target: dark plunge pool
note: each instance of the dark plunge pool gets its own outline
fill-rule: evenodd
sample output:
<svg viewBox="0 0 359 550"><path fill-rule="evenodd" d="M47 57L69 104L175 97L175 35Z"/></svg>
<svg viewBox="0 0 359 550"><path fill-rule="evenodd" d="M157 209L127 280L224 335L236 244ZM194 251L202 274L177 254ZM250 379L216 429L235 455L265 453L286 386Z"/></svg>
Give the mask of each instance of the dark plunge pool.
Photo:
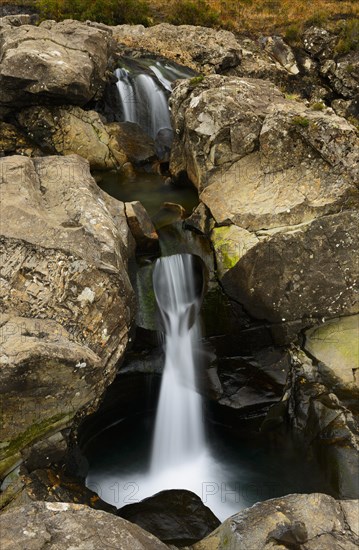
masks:
<svg viewBox="0 0 359 550"><path fill-rule="evenodd" d="M333 494L331 487L325 480L316 462L294 448L290 441L277 443L266 438L255 440L238 436L225 427L213 424L207 429L207 446L197 458L159 476L151 474L150 463L154 421L154 416L135 415L121 420L92 437L83 449L89 463L87 486L96 492L104 500L119 508L127 504L137 502L164 489L188 489L199 495L203 501L221 520L257 502L291 493L323 492Z"/></svg>

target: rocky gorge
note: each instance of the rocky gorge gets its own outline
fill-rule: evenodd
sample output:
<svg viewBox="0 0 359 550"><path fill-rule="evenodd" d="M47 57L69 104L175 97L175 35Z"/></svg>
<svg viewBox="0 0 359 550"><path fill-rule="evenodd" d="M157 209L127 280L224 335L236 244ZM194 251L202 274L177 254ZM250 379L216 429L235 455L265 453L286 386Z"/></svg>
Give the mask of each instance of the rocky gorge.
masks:
<svg viewBox="0 0 359 550"><path fill-rule="evenodd" d="M312 26L304 32L301 47L292 48L279 36L254 38L202 27L163 25L148 27L123 25L112 27L96 23L71 21L34 23L32 15L10 15L0 19L0 83L1 279L1 370L2 426L0 456L3 548L166 548L189 545L195 549L259 548L349 549L358 547L358 300L358 106L359 50L337 53L335 33ZM226 424L237 433L245 429L281 447L286 437L316 460L330 487L330 494L319 493L282 495L242 510L217 527L198 502L179 494L175 516L164 520L164 510L157 512L169 531L145 532L147 525L136 526L84 485L86 465L80 442L99 425L107 424L116 408L118 414L147 414L145 378L162 373L163 359L155 341L158 330L154 299L149 288L151 263L166 235L169 252L186 251L201 257L206 269L206 292L202 309L208 348L203 386L212 422ZM146 59L153 56L190 68L196 76L175 81L169 102L174 137L169 162L157 158L155 141L113 115L114 72L123 58ZM167 203L166 217L150 217L140 202L121 202L97 186L106 171L115 171L130 179L142 168L163 173L180 189L192 184L198 192L198 206L191 212ZM171 531L179 518L192 534L180 542ZM195 530L193 518L212 528Z"/></svg>

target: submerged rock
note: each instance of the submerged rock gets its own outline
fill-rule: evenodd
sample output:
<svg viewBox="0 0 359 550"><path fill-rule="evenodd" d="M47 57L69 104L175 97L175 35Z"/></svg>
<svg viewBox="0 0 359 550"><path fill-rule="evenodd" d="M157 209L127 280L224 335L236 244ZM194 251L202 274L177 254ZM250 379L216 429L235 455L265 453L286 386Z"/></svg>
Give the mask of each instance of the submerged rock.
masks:
<svg viewBox="0 0 359 550"><path fill-rule="evenodd" d="M1 377L3 419L1 436L0 471L3 475L28 456L32 444L72 425L78 415L94 409L105 388L114 379L117 361L123 356L128 340L128 332L134 315L134 297L127 273L127 260L133 249L132 239L127 226L123 204L110 197L99 189L90 175L88 163L78 156L37 158L33 159L16 156L0 159L0 172L2 188L1 236L2 254L1 277L2 281L0 297L3 313L1 321Z"/></svg>
<svg viewBox="0 0 359 550"><path fill-rule="evenodd" d="M94 510L84 505L55 502L45 502L39 501L9 510L0 516L0 527L2 535L2 550L16 550L22 549L40 550L46 547L56 550L86 550L102 548L114 548L118 550L165 550L169 548L156 538L139 527L123 519L99 510Z"/></svg>
<svg viewBox="0 0 359 550"><path fill-rule="evenodd" d="M310 550L340 550L344 548L348 550L355 550L359 542L359 535L357 519L357 513L359 501L355 500L343 501L337 501L328 495L317 493L305 495L294 494L259 503L227 519L221 526L205 539L194 545L194 550L221 550L225 548L229 550L266 550L290 548Z"/></svg>
<svg viewBox="0 0 359 550"><path fill-rule="evenodd" d="M206 536L218 526L220 522L207 506L205 506L200 498L189 490L169 490L163 491L138 503L132 504L125 506L118 511L119 516L129 520L156 536L164 542L178 546L183 546L192 544Z"/></svg>

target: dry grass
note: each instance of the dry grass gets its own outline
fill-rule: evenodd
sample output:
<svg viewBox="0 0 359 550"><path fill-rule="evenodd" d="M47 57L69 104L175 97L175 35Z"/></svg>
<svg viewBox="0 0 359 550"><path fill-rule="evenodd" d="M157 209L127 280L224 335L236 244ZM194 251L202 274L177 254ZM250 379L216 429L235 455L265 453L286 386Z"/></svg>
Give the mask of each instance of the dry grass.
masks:
<svg viewBox="0 0 359 550"><path fill-rule="evenodd" d="M277 32L291 36L295 38L296 33L300 33L304 28L312 24L330 27L336 27L338 21L349 18L359 18L359 0L206 0L209 7L218 12L220 26L241 32L266 33L272 33ZM151 7L156 20L162 20L170 18L174 6L179 4L180 0L147 0Z"/></svg>
<svg viewBox="0 0 359 550"><path fill-rule="evenodd" d="M151 23L155 23L173 20L173 14L177 7L177 12L181 10L181 6L190 3L201 6L199 11L203 11L203 4L206 3L218 16L217 20L215 25L239 32L262 33L279 33L287 37L289 41L295 42L305 27L315 24L316 25L334 28L347 19L359 18L359 0L353 0L144 0L149 4L151 15ZM36 6L36 0L0 0L0 5L8 3ZM87 1L91 4L91 0Z"/></svg>

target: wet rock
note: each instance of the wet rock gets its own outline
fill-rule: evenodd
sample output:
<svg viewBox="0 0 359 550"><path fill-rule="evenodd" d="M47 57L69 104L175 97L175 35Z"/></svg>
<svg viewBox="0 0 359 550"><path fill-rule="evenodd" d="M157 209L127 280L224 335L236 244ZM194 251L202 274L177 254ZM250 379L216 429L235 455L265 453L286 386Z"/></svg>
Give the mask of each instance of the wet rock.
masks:
<svg viewBox="0 0 359 550"><path fill-rule="evenodd" d="M205 27L186 25L177 26L164 23L146 28L141 25L132 26L126 25L121 25L113 28L113 37L121 44L133 49L149 51L175 61L204 74L214 73L221 73L238 65L241 58L241 49L233 33L223 30L217 30Z"/></svg>
<svg viewBox="0 0 359 550"><path fill-rule="evenodd" d="M359 318L358 314L353 316L334 319L324 324L306 331L305 336L305 349L312 356L321 363L321 370L329 369L328 375L332 375L337 380L339 385L343 385L354 391L359 395L359 355L358 340ZM335 383L332 386L335 391Z"/></svg>
<svg viewBox="0 0 359 550"><path fill-rule="evenodd" d="M114 137L116 140L120 149L124 151L130 162L138 166L152 162L156 159L156 154L154 141L135 123L127 122L121 123L111 123L106 125L106 128L110 135Z"/></svg>
<svg viewBox="0 0 359 550"><path fill-rule="evenodd" d="M288 409L294 435L301 446L318 457L322 468L340 498L359 498L359 444L357 414L357 390L343 391L343 387L338 385L327 373L327 369L317 366L300 350L293 350L292 355L293 368L292 373L292 384Z"/></svg>
<svg viewBox="0 0 359 550"><path fill-rule="evenodd" d="M186 212L184 208L180 205L175 203L165 202L161 205L160 210L151 218L155 226L158 230L166 226L179 221L184 220L186 216Z"/></svg>
<svg viewBox="0 0 359 550"><path fill-rule="evenodd" d="M33 156L41 153L40 149L36 147L36 145L27 138L25 134L18 129L14 125L0 121L0 156L15 154L22 154L28 156Z"/></svg>
<svg viewBox="0 0 359 550"><path fill-rule="evenodd" d="M139 201L134 201L125 203L125 211L128 224L137 246L137 250L142 252L155 251L159 251L159 244L158 235L154 226L146 210Z"/></svg>
<svg viewBox="0 0 359 550"><path fill-rule="evenodd" d="M247 413L251 411L258 415L264 414L268 408L281 399L288 375L290 363L288 354L275 349L268 349L264 352L259 352L253 357L238 357L219 359L218 374L222 389L222 393L219 399L219 404Z"/></svg>
<svg viewBox="0 0 359 550"><path fill-rule="evenodd" d="M82 105L94 98L99 97L105 84L105 74L109 52L110 34L76 21L68 20L63 22L45 21L39 26L23 25L19 27L6 26L0 29L0 39L2 47L2 55L0 67L0 105L18 106L51 101L59 103L70 102L74 104Z"/></svg>
<svg viewBox="0 0 359 550"><path fill-rule="evenodd" d="M339 550L344 547L349 550L354 550L359 543L357 523L355 519L355 511L359 505L358 501L337 501L328 495L317 493L305 495L295 494L262 502L242 511L228 519L207 538L194 545L194 550L221 550L225 548L247 550L270 550L276 548L290 548L314 550L325 550L329 548Z"/></svg>
<svg viewBox="0 0 359 550"><path fill-rule="evenodd" d="M17 550L22 547L31 550L40 550L46 546L54 550L69 550L73 548L80 550L88 550L92 548L115 548L119 550L164 550L169 548L156 538L139 527L123 519L99 510L95 510L83 505L55 502L43 502L39 501L9 510L0 516L1 530L3 535L2 546L3 550Z"/></svg>
<svg viewBox="0 0 359 550"><path fill-rule="evenodd" d="M169 490L163 491L138 503L128 505L120 509L118 513L120 516L138 525L168 544L173 544L179 546L191 545L207 535L218 526L220 522L207 506L206 507L198 496L186 490Z"/></svg>
<svg viewBox="0 0 359 550"><path fill-rule="evenodd" d="M49 108L37 106L22 110L17 117L19 123L29 137L46 153L64 155L78 154L88 160L92 169L102 170L120 168L127 162L127 156L117 141L109 132L107 127L102 121L98 113L94 111L85 111L79 107L67 106Z"/></svg>
<svg viewBox="0 0 359 550"><path fill-rule="evenodd" d="M0 159L0 172L2 183L1 243L2 247L1 290L0 298L3 311L1 322L1 376L3 420L2 424L0 470L3 475L27 457L33 444L72 425L78 415L94 409L105 388L114 379L117 361L122 357L128 341L128 331L134 315L134 297L127 273L127 260L132 251L132 243L125 217L123 204L110 197L99 189L90 175L88 163L78 156L37 158L33 159L17 156Z"/></svg>

